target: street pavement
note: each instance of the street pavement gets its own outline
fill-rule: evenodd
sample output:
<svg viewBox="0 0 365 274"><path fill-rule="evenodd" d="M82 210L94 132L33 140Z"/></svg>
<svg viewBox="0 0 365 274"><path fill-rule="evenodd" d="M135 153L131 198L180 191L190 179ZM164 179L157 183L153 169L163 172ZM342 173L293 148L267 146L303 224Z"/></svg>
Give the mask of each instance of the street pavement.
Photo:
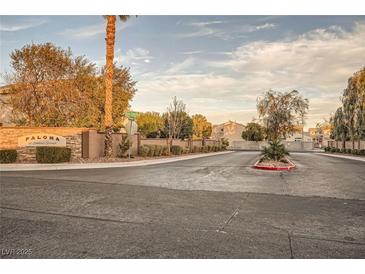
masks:
<svg viewBox="0 0 365 274"><path fill-rule="evenodd" d="M1 218L0 252L1 258L365 258L365 163L355 160L335 158L313 153L292 153L291 158L297 166L296 170L288 172L255 170L251 167L260 155L255 152L235 152L227 154L150 166L80 170L34 171L1 172L0 198Z"/></svg>

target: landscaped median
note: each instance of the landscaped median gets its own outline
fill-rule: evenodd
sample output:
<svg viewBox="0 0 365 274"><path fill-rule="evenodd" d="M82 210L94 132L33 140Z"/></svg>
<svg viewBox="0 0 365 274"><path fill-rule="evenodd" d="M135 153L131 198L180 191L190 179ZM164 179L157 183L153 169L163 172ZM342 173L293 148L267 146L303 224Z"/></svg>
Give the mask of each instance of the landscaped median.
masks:
<svg viewBox="0 0 365 274"><path fill-rule="evenodd" d="M269 141L269 146L265 147L262 152L262 156L253 166L253 168L264 170L281 171L285 170L289 171L297 166L293 162L288 159L289 153L285 148L284 144L281 144L279 140Z"/></svg>
<svg viewBox="0 0 365 274"><path fill-rule="evenodd" d="M60 170L83 169L112 168L123 167L143 166L167 163L199 158L226 154L234 152L232 151L219 151L221 152L201 153L194 154L175 156L171 156L155 158L141 158L128 160L117 162L100 162L78 163L68 163L46 164L33 163L31 164L19 164L15 163L9 164L0 164L0 171L14 171L47 170Z"/></svg>
<svg viewBox="0 0 365 274"><path fill-rule="evenodd" d="M261 159L254 164L254 168L257 169L265 170L282 171L286 171L284 170L290 171L290 170L295 168L296 166L295 164L288 159L285 160L287 161L286 163L282 162L271 161L261 162Z"/></svg>

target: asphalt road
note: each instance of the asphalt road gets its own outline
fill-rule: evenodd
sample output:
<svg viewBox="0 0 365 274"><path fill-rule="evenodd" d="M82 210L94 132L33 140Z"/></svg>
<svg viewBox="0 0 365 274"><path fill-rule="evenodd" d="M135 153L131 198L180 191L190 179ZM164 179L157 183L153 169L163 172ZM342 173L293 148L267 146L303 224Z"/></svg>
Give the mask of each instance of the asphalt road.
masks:
<svg viewBox="0 0 365 274"><path fill-rule="evenodd" d="M328 157L309 153L292 153L292 159L299 168L290 172L264 171L252 169L252 165L259 156L255 152L235 152L228 154L151 166L86 170L1 172L0 199L1 217L0 254L2 258L365 258L365 162Z"/></svg>

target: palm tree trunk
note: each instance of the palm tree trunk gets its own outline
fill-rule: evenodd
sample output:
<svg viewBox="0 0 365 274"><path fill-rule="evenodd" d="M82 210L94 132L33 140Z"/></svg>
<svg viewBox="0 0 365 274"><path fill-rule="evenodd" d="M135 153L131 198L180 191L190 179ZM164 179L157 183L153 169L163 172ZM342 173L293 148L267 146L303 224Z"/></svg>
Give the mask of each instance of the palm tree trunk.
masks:
<svg viewBox="0 0 365 274"><path fill-rule="evenodd" d="M113 78L113 66L114 54L115 36L115 32L116 16L109 15L107 16L106 37L106 64L105 87L105 114L104 118L105 134L105 149L104 154L107 158L112 156L112 135L113 131L112 126L113 126L112 115L112 88L113 86L112 82Z"/></svg>

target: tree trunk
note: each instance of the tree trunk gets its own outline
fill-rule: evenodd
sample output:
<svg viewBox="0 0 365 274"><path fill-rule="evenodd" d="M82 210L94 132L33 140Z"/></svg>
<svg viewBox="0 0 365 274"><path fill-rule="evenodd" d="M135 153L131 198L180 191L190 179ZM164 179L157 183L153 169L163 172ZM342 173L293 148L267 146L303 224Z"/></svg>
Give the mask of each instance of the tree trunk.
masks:
<svg viewBox="0 0 365 274"><path fill-rule="evenodd" d="M114 54L115 34L115 30L116 16L109 15L107 16L106 37L106 63L105 86L105 114L104 118L105 132L105 149L104 154L107 158L112 156L112 135L113 131L112 126L113 126L112 115L112 93L113 67Z"/></svg>

